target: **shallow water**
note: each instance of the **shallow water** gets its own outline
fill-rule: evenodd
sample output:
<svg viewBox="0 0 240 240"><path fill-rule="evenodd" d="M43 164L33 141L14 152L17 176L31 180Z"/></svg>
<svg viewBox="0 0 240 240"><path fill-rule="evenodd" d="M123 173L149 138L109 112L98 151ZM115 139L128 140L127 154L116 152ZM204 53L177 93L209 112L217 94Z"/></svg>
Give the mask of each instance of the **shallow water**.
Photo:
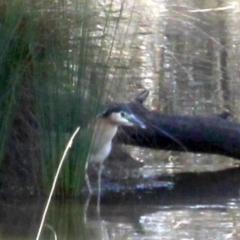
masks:
<svg viewBox="0 0 240 240"><path fill-rule="evenodd" d="M240 239L240 205L238 193L232 194L220 194L214 197L210 192L208 196L203 196L200 192L194 196L187 196L183 195L175 198L167 195L174 190L166 190L169 192L160 191L153 194L145 193L137 193L131 196L120 194L113 197L109 196L104 197L101 204L100 213L97 212L96 201L93 197L90 199L81 199L57 201L52 202L46 219L42 234L40 239L54 239L54 231L59 239L69 239L106 240L111 239L115 240L126 239L133 240L162 239L166 240L175 239L192 239L196 240L209 239L217 240L226 239ZM43 209L44 201L26 201L2 201L0 204L0 239L12 240L29 239L35 239L36 237Z"/></svg>

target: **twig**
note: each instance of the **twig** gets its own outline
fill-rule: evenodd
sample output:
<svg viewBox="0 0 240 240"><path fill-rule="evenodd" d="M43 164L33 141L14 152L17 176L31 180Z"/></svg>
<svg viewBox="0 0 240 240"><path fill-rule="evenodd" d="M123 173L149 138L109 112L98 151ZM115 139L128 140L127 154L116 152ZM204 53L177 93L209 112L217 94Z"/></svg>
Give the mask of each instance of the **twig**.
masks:
<svg viewBox="0 0 240 240"><path fill-rule="evenodd" d="M53 193L55 188L60 171L65 158L68 151L71 148L73 141L74 138L78 132L80 128L81 127L78 127L73 134L68 143L64 151L62 158L60 162L55 176L54 179L51 190L49 195L48 200L45 207L41 222L36 239L37 240L39 240L40 235L42 230L46 215L50 204Z"/></svg>

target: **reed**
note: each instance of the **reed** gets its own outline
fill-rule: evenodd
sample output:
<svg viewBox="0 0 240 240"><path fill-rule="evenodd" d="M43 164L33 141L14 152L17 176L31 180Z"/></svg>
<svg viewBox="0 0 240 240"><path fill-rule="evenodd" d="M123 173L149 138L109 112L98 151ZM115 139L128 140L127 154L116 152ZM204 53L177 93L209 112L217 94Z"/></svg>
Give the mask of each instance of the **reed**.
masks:
<svg viewBox="0 0 240 240"><path fill-rule="evenodd" d="M123 78L108 77L116 74L116 64L122 71L122 77L127 72L125 67L130 59L120 60L123 54L133 41L125 45L131 18L127 23L127 29L124 33L124 1L118 7L112 0L104 7L92 1L77 0L67 4L63 1L57 1L53 2L48 0L36 1L5 0L1 2L0 29L3 34L0 40L1 45L0 54L0 87L1 95L0 150L1 169L8 168L7 162L12 162L18 165L13 171L9 179L15 179L16 184L20 177L17 168L23 168L25 181L22 185L22 189L29 184L38 188L38 193L48 194L62 153L70 134L80 125L82 130L87 128L89 122L100 112L103 103L113 92L118 92L124 84ZM84 168L90 145L92 129L82 132L77 137L63 167L55 192L59 196L67 197L79 195L84 182ZM104 17L98 17L104 13Z"/></svg>

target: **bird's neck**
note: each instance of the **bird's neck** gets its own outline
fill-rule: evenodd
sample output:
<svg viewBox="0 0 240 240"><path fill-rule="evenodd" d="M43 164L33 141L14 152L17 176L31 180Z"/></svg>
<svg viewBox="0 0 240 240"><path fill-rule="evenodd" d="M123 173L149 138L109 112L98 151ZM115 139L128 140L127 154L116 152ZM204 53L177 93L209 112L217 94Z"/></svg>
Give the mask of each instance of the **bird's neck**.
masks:
<svg viewBox="0 0 240 240"><path fill-rule="evenodd" d="M94 130L94 135L96 134L98 136L105 141L102 141L108 143L106 142L112 141L112 140L116 134L118 129L118 125L114 124L115 123L107 119L99 119L96 124Z"/></svg>

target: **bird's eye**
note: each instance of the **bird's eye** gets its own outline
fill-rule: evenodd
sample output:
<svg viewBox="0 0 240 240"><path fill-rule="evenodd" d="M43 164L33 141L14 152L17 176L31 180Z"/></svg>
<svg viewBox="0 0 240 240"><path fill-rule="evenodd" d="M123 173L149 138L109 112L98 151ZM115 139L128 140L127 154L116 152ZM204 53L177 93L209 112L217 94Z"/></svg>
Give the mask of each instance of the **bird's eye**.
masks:
<svg viewBox="0 0 240 240"><path fill-rule="evenodd" d="M125 117L126 115L126 113L124 112L120 112L121 117Z"/></svg>

